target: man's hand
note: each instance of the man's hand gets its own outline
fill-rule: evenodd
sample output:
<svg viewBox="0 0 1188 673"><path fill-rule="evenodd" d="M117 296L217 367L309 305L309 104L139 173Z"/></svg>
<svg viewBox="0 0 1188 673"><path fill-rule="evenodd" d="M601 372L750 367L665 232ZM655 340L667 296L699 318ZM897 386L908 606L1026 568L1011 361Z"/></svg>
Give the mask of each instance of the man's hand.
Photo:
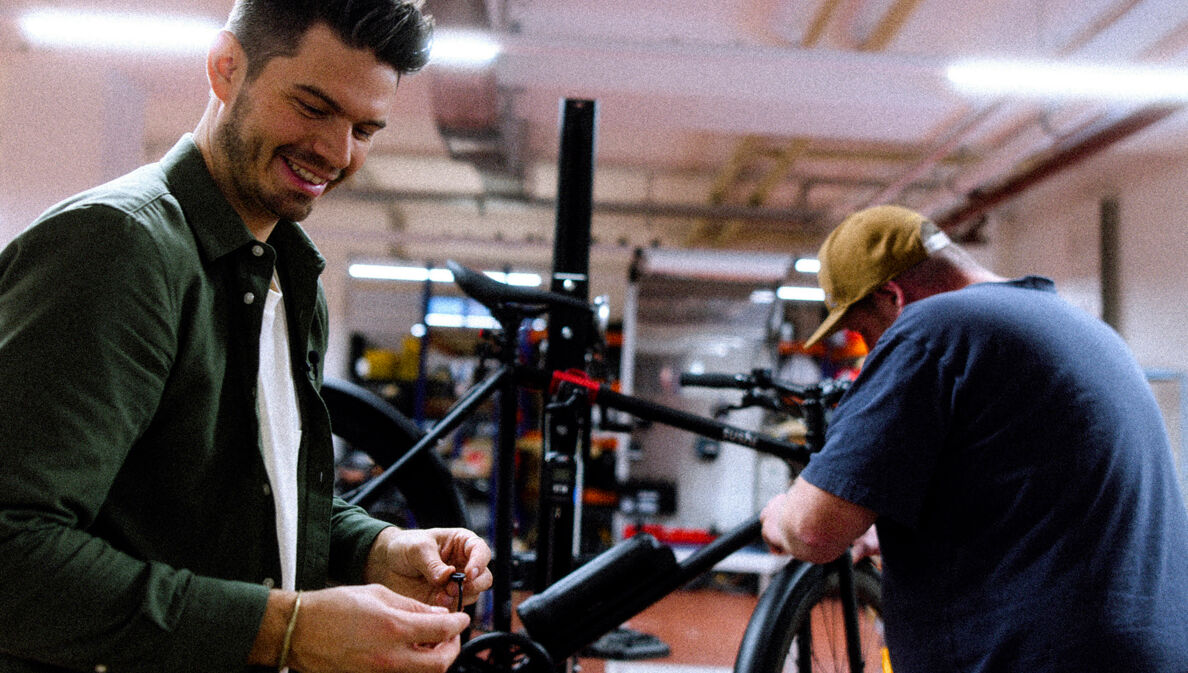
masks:
<svg viewBox="0 0 1188 673"><path fill-rule="evenodd" d="M381 532L372 546L364 574L366 581L381 584L405 596L436 606L451 606L457 604L457 587L448 580L453 572L463 572L467 576L463 585L463 603L472 604L481 592L491 587L493 580L489 567L491 551L485 542L471 531L460 528L415 529L403 530L392 526Z"/></svg>
<svg viewBox="0 0 1188 673"><path fill-rule="evenodd" d="M469 615L426 605L374 584L363 586L345 586L304 593L292 636L287 664L293 669L308 673L378 673L388 671L407 673L443 673L456 658L460 649L459 633L469 625ZM268 665L274 665L279 649L274 645Z"/></svg>
<svg viewBox="0 0 1188 673"><path fill-rule="evenodd" d="M881 554L881 548L877 534L876 527L872 526L861 536L855 540L851 548L853 560L857 561L867 557L877 556Z"/></svg>

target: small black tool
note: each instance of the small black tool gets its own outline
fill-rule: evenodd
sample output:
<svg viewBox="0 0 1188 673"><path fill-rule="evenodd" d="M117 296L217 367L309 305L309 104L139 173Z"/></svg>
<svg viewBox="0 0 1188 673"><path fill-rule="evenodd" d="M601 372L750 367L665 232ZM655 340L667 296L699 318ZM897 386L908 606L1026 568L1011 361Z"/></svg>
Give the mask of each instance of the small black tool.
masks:
<svg viewBox="0 0 1188 673"><path fill-rule="evenodd" d="M463 607L463 587L466 577L465 573L461 572L455 572L450 575L450 581L456 583L458 588L458 598L457 611L462 611Z"/></svg>

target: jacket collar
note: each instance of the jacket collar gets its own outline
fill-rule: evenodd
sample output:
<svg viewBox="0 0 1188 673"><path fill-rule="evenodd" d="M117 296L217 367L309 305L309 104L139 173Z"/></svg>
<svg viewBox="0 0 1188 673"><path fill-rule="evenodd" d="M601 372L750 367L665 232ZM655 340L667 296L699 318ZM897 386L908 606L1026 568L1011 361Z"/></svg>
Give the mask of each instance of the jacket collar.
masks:
<svg viewBox="0 0 1188 673"><path fill-rule="evenodd" d="M192 134L185 134L159 162L170 189L178 201L205 259L214 260L257 241L226 198L209 172L201 152L194 142ZM280 220L268 242L278 248L284 258L292 262L303 260L318 274L325 268L325 260L299 225L291 221Z"/></svg>

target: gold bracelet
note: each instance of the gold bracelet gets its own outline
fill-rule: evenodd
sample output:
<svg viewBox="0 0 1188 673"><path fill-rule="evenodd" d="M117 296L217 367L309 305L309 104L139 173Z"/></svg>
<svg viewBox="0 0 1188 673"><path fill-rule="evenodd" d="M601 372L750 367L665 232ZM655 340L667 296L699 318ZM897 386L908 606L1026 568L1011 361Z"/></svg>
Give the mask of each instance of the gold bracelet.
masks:
<svg viewBox="0 0 1188 673"><path fill-rule="evenodd" d="M278 670L283 671L286 667L287 660L290 652L292 637L294 632L301 603L302 592L298 590L292 612L285 631L278 663Z"/></svg>

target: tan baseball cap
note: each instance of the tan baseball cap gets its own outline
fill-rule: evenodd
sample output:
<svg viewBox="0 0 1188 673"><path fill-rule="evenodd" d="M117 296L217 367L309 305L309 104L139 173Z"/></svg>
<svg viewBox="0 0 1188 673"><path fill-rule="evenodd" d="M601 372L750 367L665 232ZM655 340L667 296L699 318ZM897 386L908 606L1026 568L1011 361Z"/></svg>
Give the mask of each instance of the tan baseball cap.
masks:
<svg viewBox="0 0 1188 673"><path fill-rule="evenodd" d="M921 214L900 206L884 205L861 210L847 217L828 237L819 250L820 269L817 281L825 293L825 303L830 313L806 342L806 346L812 346L836 330L840 321L849 308L882 284L922 261L935 251L950 243L949 238L934 224Z"/></svg>

